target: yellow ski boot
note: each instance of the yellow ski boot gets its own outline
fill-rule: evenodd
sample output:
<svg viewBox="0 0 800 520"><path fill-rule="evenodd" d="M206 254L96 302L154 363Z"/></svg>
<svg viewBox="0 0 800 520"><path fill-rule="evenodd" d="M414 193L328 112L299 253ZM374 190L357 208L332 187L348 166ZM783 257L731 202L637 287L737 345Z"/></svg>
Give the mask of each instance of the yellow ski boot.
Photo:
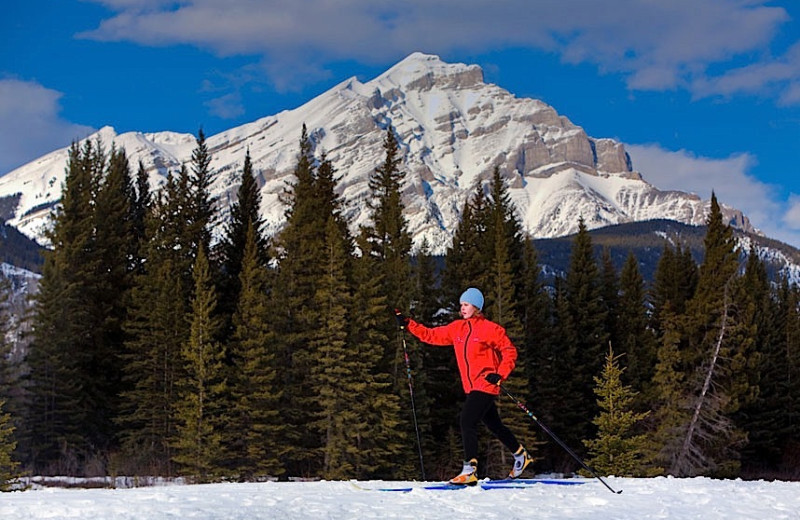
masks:
<svg viewBox="0 0 800 520"><path fill-rule="evenodd" d="M461 473L449 481L450 484L457 485L475 486L478 482L477 475L477 460L473 458L469 461L465 461Z"/></svg>

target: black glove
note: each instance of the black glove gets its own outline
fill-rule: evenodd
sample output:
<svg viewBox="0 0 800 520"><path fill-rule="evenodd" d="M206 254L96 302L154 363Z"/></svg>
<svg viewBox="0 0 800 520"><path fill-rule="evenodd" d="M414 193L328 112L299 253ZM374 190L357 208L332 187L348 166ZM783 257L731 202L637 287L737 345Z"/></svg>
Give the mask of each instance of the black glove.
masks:
<svg viewBox="0 0 800 520"><path fill-rule="evenodd" d="M398 325L401 329L407 328L409 322L409 318L403 315L402 313L399 309L395 309L394 311L395 315Z"/></svg>
<svg viewBox="0 0 800 520"><path fill-rule="evenodd" d="M500 381L501 382L502 378L499 374L495 373L490 373L485 376L485 379L490 383L494 385L499 385Z"/></svg>

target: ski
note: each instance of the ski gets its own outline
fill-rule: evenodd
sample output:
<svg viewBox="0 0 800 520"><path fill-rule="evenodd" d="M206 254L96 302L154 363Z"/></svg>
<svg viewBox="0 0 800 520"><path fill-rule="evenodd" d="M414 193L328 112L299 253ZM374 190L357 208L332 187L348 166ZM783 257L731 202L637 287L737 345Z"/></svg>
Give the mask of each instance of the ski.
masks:
<svg viewBox="0 0 800 520"><path fill-rule="evenodd" d="M494 489L503 488L520 488L538 484L543 485L553 485L566 486L581 485L586 483L586 481L570 479L537 479L511 479L489 480L482 483L482 487L486 489L490 488Z"/></svg>
<svg viewBox="0 0 800 520"><path fill-rule="evenodd" d="M585 481L566 479L501 479L499 480L487 480L479 481L477 485L473 486L460 485L445 483L416 486L377 488L376 491L397 492L410 492L417 489L436 491L441 490L458 490L470 488L477 488L485 490L506 489L520 489L536 485L551 485L568 486L585 484Z"/></svg>

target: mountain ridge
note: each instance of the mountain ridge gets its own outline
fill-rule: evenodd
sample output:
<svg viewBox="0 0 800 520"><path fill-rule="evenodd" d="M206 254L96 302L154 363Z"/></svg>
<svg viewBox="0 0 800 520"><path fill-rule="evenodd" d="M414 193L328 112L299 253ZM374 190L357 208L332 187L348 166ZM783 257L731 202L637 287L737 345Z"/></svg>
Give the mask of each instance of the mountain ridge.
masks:
<svg viewBox="0 0 800 520"><path fill-rule="evenodd" d="M426 239L434 253L443 253L450 242L462 209L478 183L486 184L496 166L500 169L525 231L535 238L563 236L575 232L580 215L590 229L626 222L664 218L695 225L704 224L710 203L691 193L658 190L635 171L623 144L608 138L594 138L546 103L532 98L518 98L499 86L485 83L480 66L446 63L434 55L414 53L372 80L363 83L353 76L291 111L286 110L207 137L206 141L212 156L211 168L218 174L211 192L220 198L221 224L225 223L230 202L234 201L245 153L248 149L257 173L267 234L276 234L285 220L280 195L293 177L301 126L305 123L316 154L325 153L340 177L339 190L345 202L345 213L355 229L369 220L364 201L369 197L368 177L384 160L382 145L386 128L391 127L398 139L406 181L403 193L407 221L416 246ZM42 244L50 210L58 201L66 164L68 147L47 154L0 177L0 198L17 200L8 222ZM158 190L168 175L190 161L195 136L168 131L151 133L131 132L120 134L106 126L86 139L99 139L107 147L124 148L132 165L142 162L150 174L151 188ZM737 210L723 205L724 216L733 226L756 233L746 216Z"/></svg>

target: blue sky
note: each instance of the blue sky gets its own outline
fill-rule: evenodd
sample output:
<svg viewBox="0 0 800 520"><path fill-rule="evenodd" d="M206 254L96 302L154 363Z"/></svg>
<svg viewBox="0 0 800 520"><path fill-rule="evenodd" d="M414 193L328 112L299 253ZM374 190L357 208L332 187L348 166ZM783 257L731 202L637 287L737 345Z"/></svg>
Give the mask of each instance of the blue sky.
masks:
<svg viewBox="0 0 800 520"><path fill-rule="evenodd" d="M118 132L166 130L195 133L201 126L208 135L299 105L351 76L368 81L414 51L436 54L446 61L481 65L486 79L519 96L540 98L594 137L609 137L624 141L638 171L657 188L690 191L708 199L713 189L722 202L740 209L769 236L800 247L800 180L797 157L800 129L800 2L744 0L611 0L410 0L402 3L365 0L6 0L0 22L0 175L108 124Z"/></svg>

